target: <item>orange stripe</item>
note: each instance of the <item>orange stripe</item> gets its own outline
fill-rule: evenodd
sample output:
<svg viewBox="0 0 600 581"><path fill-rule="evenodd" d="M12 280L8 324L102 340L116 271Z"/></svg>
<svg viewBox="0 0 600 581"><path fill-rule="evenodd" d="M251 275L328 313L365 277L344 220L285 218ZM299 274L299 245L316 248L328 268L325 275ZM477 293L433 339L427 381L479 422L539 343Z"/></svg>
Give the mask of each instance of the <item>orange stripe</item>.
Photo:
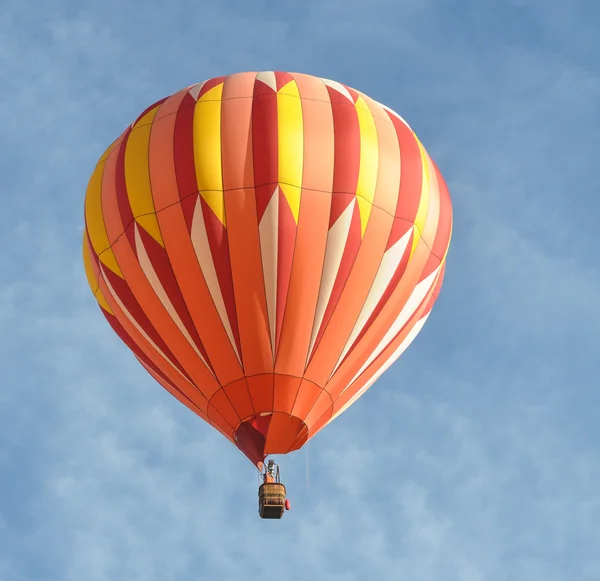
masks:
<svg viewBox="0 0 600 581"><path fill-rule="evenodd" d="M273 412L274 392L274 374L267 373L247 377L247 382L254 409L256 414L260 414L264 412Z"/></svg>
<svg viewBox="0 0 600 581"><path fill-rule="evenodd" d="M223 91L221 132L222 136L222 160L223 186L224 190L228 190L253 187L254 183L253 155L251 138L252 134L251 118L252 114L252 98L254 87L255 73L243 73L230 76L225 80Z"/></svg>
<svg viewBox="0 0 600 581"><path fill-rule="evenodd" d="M245 377L235 381L222 388L235 409L238 416L242 421L254 416L255 413L249 391L248 385Z"/></svg>
<svg viewBox="0 0 600 581"><path fill-rule="evenodd" d="M255 194L253 189L242 189L225 193L225 207L228 223L227 231L229 243L235 300L237 313L244 372L248 375L273 371L273 360L270 341L270 335L261 258Z"/></svg>
<svg viewBox="0 0 600 581"><path fill-rule="evenodd" d="M301 377L296 377L289 375L276 374L274 384L274 402L273 406L274 410L288 414L291 414L301 382Z"/></svg>
<svg viewBox="0 0 600 581"><path fill-rule="evenodd" d="M174 160L174 151L173 136L176 119L176 114L180 107L184 98L188 94L186 90L182 90L165 101L159 110L153 122L150 140L149 153L150 178L154 204L155 208L158 213L163 209L174 204L179 203L180 199L177 183Z"/></svg>
<svg viewBox="0 0 600 581"><path fill-rule="evenodd" d="M305 425L301 419L296 417L291 417L287 414L275 412L272 416L265 444L265 454L285 454L301 432Z"/></svg>
<svg viewBox="0 0 600 581"><path fill-rule="evenodd" d="M299 387L297 396L292 409L292 415L301 418L305 418L323 391L321 387L317 385L305 378L303 378Z"/></svg>
<svg viewBox="0 0 600 581"><path fill-rule="evenodd" d="M332 110L327 89L320 79L302 74L294 74L294 78L297 84L302 102L304 130L304 164L302 178L302 187L306 190L314 190L326 193L331 193L333 185L334 155L334 143Z"/></svg>
<svg viewBox="0 0 600 581"><path fill-rule="evenodd" d="M375 122L379 150L376 186L373 204L394 216L398 200L398 194L400 183L400 151L396 134L393 124L389 121L384 109L369 97L363 95L364 100L370 109Z"/></svg>

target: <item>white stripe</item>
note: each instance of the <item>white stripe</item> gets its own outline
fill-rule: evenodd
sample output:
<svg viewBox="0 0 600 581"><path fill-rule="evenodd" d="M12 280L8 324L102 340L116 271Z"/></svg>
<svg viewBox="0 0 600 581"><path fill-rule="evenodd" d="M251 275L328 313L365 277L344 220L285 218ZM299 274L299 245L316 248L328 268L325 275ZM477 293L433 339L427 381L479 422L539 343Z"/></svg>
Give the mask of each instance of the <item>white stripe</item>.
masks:
<svg viewBox="0 0 600 581"><path fill-rule="evenodd" d="M192 220L190 237L203 275L217 312L221 320L232 347L239 361L240 359L235 342L232 329L222 295L206 230L206 226L204 221L200 196L198 196Z"/></svg>
<svg viewBox="0 0 600 581"><path fill-rule="evenodd" d="M347 241L354 211L356 203L355 197L328 232L327 242L324 260L324 264L320 286L309 350L309 354L311 354L335 283Z"/></svg>
<svg viewBox="0 0 600 581"><path fill-rule="evenodd" d="M269 202L259 225L259 230L263 271L268 314L271 337L271 342L273 353L275 349L277 293L278 253L278 241L279 227L278 223L279 213L279 196L280 198L279 186L277 186Z"/></svg>

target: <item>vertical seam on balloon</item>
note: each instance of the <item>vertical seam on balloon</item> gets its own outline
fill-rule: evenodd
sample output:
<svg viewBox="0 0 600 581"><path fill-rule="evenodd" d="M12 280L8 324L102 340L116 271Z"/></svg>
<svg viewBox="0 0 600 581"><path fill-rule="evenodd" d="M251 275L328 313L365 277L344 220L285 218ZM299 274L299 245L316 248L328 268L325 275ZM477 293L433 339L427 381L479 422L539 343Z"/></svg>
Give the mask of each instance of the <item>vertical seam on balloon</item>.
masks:
<svg viewBox="0 0 600 581"><path fill-rule="evenodd" d="M252 191L256 201L256 179L255 170L254 147L254 128L253 121L254 99L254 94L256 87L258 73L256 73L254 77L254 83L252 89L252 102L250 114L250 120L251 128L250 132L251 148L253 155L252 164L253 184ZM246 373L245 365L243 366L244 378L247 386L254 415L256 416L257 412L253 401L252 394ZM259 242L258 246L260 259L260 265L263 283L263 288L265 284L262 263L262 251L260 241L260 232L258 232L258 238ZM258 209L255 202L257 221L257 230L259 225ZM240 345L240 351L242 351L242 345Z"/></svg>
<svg viewBox="0 0 600 581"><path fill-rule="evenodd" d="M226 212L226 203L225 199L226 191L224 186L223 157L224 144L223 135L223 97L227 78L223 82L223 89L221 95L220 118L220 145L221 153L220 157L221 161L220 171L221 177L221 185L223 198L222 202L223 206L223 213L224 227L226 231L227 249L229 260L229 269L231 278L233 309L236 319L236 324L237 334L239 341L239 347L236 343L236 335L230 321L229 322L233 337L233 342L232 349L235 354L236 348L239 348L239 358L240 368L243 374L244 372L242 345L240 334L240 326L238 318L238 313L235 293L234 276L234 269L232 268L231 249L229 242L228 228L226 225L228 224ZM225 316L229 318L226 307ZM225 327L223 321L220 322ZM211 299L214 301L211 293ZM219 291L223 294L222 290ZM221 286L219 281L219 287Z"/></svg>
<svg viewBox="0 0 600 581"><path fill-rule="evenodd" d="M265 301L267 297L267 293L265 275L263 265L262 246L260 232L260 219L258 209L256 189L255 159L253 154L253 161L252 165L253 179L253 192L255 199L255 204L257 223L258 247L260 259L260 267L262 276L263 288L265 295ZM254 127L253 122L254 116L255 96L256 87L258 72L254 79L254 83L253 87L251 117L252 130L250 134L252 141L252 150L254 153ZM273 355L273 349L271 349L271 354L273 358L273 385L272 394L271 415L274 411L274 384L275 358ZM270 339L274 341L274 337Z"/></svg>
<svg viewBox="0 0 600 581"><path fill-rule="evenodd" d="M252 105L250 115L250 121L251 125L250 138L252 143L251 148L253 152L252 168L253 178L253 193L255 200L255 204L257 223L258 245L260 260L260 268L262 277L263 287L266 299L267 294L265 276L263 265L262 248L260 232L260 219L258 210L258 206L256 203L256 186L257 188L256 180L254 146L254 124L253 122L254 118L255 96L257 78L258 72L254 79L254 84L252 90Z"/></svg>

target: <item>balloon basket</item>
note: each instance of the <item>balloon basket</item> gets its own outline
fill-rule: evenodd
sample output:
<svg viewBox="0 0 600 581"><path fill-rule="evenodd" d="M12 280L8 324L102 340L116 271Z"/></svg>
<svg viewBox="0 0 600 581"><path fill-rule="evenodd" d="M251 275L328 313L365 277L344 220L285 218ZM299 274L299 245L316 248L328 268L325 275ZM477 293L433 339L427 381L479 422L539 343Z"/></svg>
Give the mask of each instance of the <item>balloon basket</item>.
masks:
<svg viewBox="0 0 600 581"><path fill-rule="evenodd" d="M281 519L285 511L286 493L286 489L284 485L280 483L263 483L260 487L258 492L259 500L259 514L262 519Z"/></svg>

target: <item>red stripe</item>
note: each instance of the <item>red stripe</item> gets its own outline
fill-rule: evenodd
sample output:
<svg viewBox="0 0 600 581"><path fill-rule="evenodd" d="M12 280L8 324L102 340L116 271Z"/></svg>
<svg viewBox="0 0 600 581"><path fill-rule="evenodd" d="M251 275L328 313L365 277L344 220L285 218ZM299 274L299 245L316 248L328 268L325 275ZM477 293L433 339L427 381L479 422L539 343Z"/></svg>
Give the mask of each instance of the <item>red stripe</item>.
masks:
<svg viewBox="0 0 600 581"><path fill-rule="evenodd" d="M125 175L125 156L128 138L131 132L131 128L127 128L117 154L115 176L115 184L114 184L117 202L122 223L127 237L135 255L136 255L134 229L131 227L134 220L134 216L128 196Z"/></svg>
<svg viewBox="0 0 600 581"><path fill-rule="evenodd" d="M190 232L196 198L193 194L198 192L198 188L194 156L193 121L196 103L192 96L188 93L182 100L176 115L173 133L173 152L175 172L179 197L182 201L182 208L188 229Z"/></svg>
<svg viewBox="0 0 600 581"><path fill-rule="evenodd" d="M241 353L241 347L235 301L228 239L226 229L219 219L207 203L201 197L202 218L204 222L210 249L219 285L234 338L239 353Z"/></svg>
<svg viewBox="0 0 600 581"><path fill-rule="evenodd" d="M360 132L357 113L354 104L334 89L327 87L331 101L334 131L334 170L332 203L329 226L334 224L355 196L358 180L360 160ZM353 194L350 196L336 195L339 193Z"/></svg>
<svg viewBox="0 0 600 581"><path fill-rule="evenodd" d="M401 168L399 190L395 216L406 220L412 224L414 224L421 197L422 177L422 162L419 147L413 133L403 122L390 112L386 111L396 130L400 150ZM395 240L390 238L389 245L393 245L400 236Z"/></svg>
<svg viewBox="0 0 600 581"><path fill-rule="evenodd" d="M275 92L263 82L256 80L254 88L254 94L252 106L252 132L254 175L254 182L256 186L257 213L259 222L262 218L275 189L278 179L278 131L277 108L277 97Z"/></svg>
<svg viewBox="0 0 600 581"><path fill-rule="evenodd" d="M442 260L447 250L450 241L452 221L452 209L449 191L445 182L438 168L432 160L436 174L438 183L440 199L440 207L439 212L438 225L433 245L432 252L437 257Z"/></svg>
<svg viewBox="0 0 600 581"><path fill-rule="evenodd" d="M278 71L275 71L274 73L276 81L276 87L278 91L284 87L288 83L293 80L293 77L290 73Z"/></svg>
<svg viewBox="0 0 600 581"><path fill-rule="evenodd" d="M198 95L198 100L205 94L213 88L221 83L225 81L226 77L224 76L220 76L207 80L202 87Z"/></svg>

